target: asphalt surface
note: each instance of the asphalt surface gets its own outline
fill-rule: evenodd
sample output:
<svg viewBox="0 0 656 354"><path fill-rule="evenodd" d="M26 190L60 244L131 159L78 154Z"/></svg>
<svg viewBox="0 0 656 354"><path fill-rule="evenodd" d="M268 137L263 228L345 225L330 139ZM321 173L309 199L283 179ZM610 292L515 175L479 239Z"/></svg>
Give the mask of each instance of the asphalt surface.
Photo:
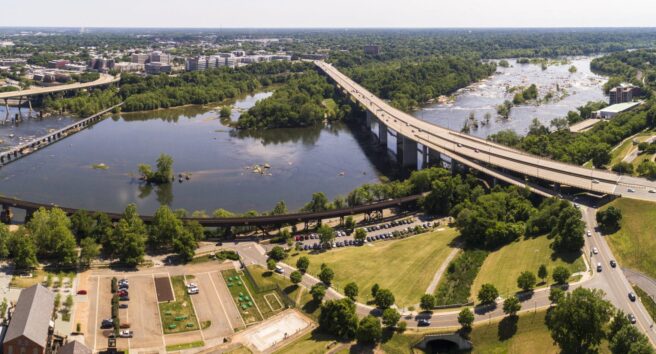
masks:
<svg viewBox="0 0 656 354"><path fill-rule="evenodd" d="M522 185L523 182L497 171L491 171L477 161L512 171L519 174L600 193L618 195L634 199L656 201L656 193L649 193L649 190L656 190L656 182L641 178L620 175L609 171L584 168L580 166L545 159L481 139L440 127L421 120L394 108L353 81L331 65L321 61L315 61L315 64L375 116L378 121L398 133L437 152L443 153L466 165L511 183Z"/></svg>
<svg viewBox="0 0 656 354"><path fill-rule="evenodd" d="M100 77L95 81L83 83L76 83L45 87L36 87L25 90L13 91L0 93L0 99L5 99L22 97L56 92L86 88L114 83L120 81L120 75L115 77L111 75L104 74L100 74Z"/></svg>

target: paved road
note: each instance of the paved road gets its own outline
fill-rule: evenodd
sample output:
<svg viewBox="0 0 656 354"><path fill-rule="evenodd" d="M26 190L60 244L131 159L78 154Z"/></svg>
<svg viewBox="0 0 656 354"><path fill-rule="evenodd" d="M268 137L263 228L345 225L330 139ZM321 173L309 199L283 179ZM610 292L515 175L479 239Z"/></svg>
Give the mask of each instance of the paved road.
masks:
<svg viewBox="0 0 656 354"><path fill-rule="evenodd" d="M627 268L623 268L624 275L630 283L636 285L646 292L652 299L656 298L656 280L653 279L641 273Z"/></svg>
<svg viewBox="0 0 656 354"><path fill-rule="evenodd" d="M619 195L629 198L656 201L656 193L648 193L652 189L656 190L656 182L641 178L620 175L609 171L584 168L580 166L545 159L510 148L428 123L392 107L340 72L331 65L321 61L315 61L316 65L335 81L338 85L365 107L384 125L400 134L437 152L443 153L468 166L513 184L524 185L524 181L509 176L498 171L492 171L484 166L480 162L505 169L523 175L605 194Z"/></svg>
<svg viewBox="0 0 656 354"><path fill-rule="evenodd" d="M105 85L120 81L120 75L115 77L111 75L104 74L100 74L100 78L92 82L80 83L76 83L46 87L36 87L25 90L6 92L0 93L0 99L5 99L52 93L56 92L86 88Z"/></svg>

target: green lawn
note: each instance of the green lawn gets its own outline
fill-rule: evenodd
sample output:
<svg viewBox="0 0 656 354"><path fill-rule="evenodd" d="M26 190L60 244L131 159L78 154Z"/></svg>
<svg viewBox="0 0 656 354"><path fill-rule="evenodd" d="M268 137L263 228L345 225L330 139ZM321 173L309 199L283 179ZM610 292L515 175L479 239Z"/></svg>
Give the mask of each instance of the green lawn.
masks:
<svg viewBox="0 0 656 354"><path fill-rule="evenodd" d="M634 172L640 164L645 161L651 161L651 160L654 156L653 154L643 153L641 154L639 154L632 162L633 168L634 166Z"/></svg>
<svg viewBox="0 0 656 354"><path fill-rule="evenodd" d="M372 300L370 288L377 282L381 288L389 288L395 296L397 305L404 306L416 304L430 283L435 273L451 251L450 245L457 235L455 229L447 229L442 231L432 232L393 241L380 241L359 247L346 247L309 255L310 261L309 273L316 275L320 272L320 264L325 263L335 271L335 277L332 286L339 291L343 291L343 287L353 280L360 288L358 300L365 303ZM297 258L301 255L308 255L308 252L300 252L285 260L289 264L295 266Z"/></svg>
<svg viewBox="0 0 656 354"><path fill-rule="evenodd" d="M612 205L622 210L622 218L620 230L606 238L615 256L622 267L634 269L652 277L656 277L656 236L656 203L620 198L607 205Z"/></svg>
<svg viewBox="0 0 656 354"><path fill-rule="evenodd" d="M159 303L159 306L163 329L165 334L176 333L197 330L199 329L198 320L195 313L190 297L187 293L185 284L185 280L183 276L173 276L171 281L175 296L175 301Z"/></svg>
<svg viewBox="0 0 656 354"><path fill-rule="evenodd" d="M275 352L277 354L294 354L298 353L309 354L320 354L329 351L329 345L333 346L336 344L336 340L332 336L323 334L316 330L307 334L288 345Z"/></svg>
<svg viewBox="0 0 656 354"><path fill-rule="evenodd" d="M545 236L529 238L523 238L490 253L483 264L471 289L471 295L474 299L482 284L490 283L496 286L501 296L506 297L520 290L517 286L517 278L522 271L531 271L537 276L538 267L543 263L547 266L550 275L555 267L562 265L566 267L573 273L585 270L584 260L577 254L554 254L550 246L552 241ZM549 282L553 279L549 276L546 280Z"/></svg>
<svg viewBox="0 0 656 354"><path fill-rule="evenodd" d="M231 269L221 272L227 284L236 306L237 306L246 325L260 321L264 318L258 308L257 304L255 301L254 296L246 285L246 277L240 272Z"/></svg>
<svg viewBox="0 0 656 354"><path fill-rule="evenodd" d="M169 351L177 351L195 348L202 347L206 344L202 341L197 341L193 342L166 346L166 350Z"/></svg>
<svg viewBox="0 0 656 354"><path fill-rule="evenodd" d="M652 321L656 320L656 303L644 290L637 286L633 286L634 289L637 295L652 319Z"/></svg>
<svg viewBox="0 0 656 354"><path fill-rule="evenodd" d="M610 167L620 162L624 159L627 154L629 154L633 147L633 138L628 138L622 143L618 147L611 151L611 162L607 165Z"/></svg>

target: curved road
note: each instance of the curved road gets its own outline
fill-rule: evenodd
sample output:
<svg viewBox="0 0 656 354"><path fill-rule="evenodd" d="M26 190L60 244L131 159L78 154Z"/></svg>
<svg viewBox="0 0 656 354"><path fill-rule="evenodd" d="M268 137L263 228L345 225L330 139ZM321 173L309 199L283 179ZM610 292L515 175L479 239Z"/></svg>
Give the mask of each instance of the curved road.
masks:
<svg viewBox="0 0 656 354"><path fill-rule="evenodd" d="M393 107L352 80L331 65L321 61L314 61L315 65L333 80L342 89L375 116L384 125L400 134L434 150L445 154L460 162L485 173L489 171L481 163L494 166L528 176L590 191L641 200L656 201L656 194L648 191L656 192L656 182L641 178L620 175L609 171L584 168L580 166L559 162L535 156L479 138L460 133L423 121ZM514 184L522 184L516 178L512 181L508 181L505 175L495 176Z"/></svg>
<svg viewBox="0 0 656 354"><path fill-rule="evenodd" d="M63 91L80 89L111 84L120 81L120 75L115 77L107 74L100 74L100 78L92 82L80 83L76 83L45 87L37 87L24 90L5 92L0 93L0 99L6 99L37 95L46 94Z"/></svg>

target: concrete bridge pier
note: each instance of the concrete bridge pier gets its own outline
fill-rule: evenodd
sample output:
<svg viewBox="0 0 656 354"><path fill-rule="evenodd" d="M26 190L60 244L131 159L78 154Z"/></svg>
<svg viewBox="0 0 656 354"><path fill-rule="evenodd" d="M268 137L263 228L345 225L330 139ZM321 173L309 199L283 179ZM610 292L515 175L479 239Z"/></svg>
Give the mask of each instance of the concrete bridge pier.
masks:
<svg viewBox="0 0 656 354"><path fill-rule="evenodd" d="M29 96L26 97L28 104L29 109L28 116L29 117L31 117L33 111L30 98L29 97Z"/></svg>
<svg viewBox="0 0 656 354"><path fill-rule="evenodd" d="M6 99L4 99L4 102L6 114L5 120L6 122L9 118L9 111L8 100Z"/></svg>
<svg viewBox="0 0 656 354"><path fill-rule="evenodd" d="M428 148L428 153L427 160L429 165L436 166L441 166L442 160L441 154L440 152L429 149Z"/></svg>
<svg viewBox="0 0 656 354"><path fill-rule="evenodd" d="M381 122L383 121L379 121L378 124L378 136L379 144L385 146L387 145L387 140L388 130L386 125Z"/></svg>
<svg viewBox="0 0 656 354"><path fill-rule="evenodd" d="M366 110L366 116L365 125L368 130L371 130L373 120L375 119L374 115L368 110Z"/></svg>
<svg viewBox="0 0 656 354"><path fill-rule="evenodd" d="M24 223L26 224L32 219L33 215L36 211L37 210L31 209L26 209L25 212L25 216Z"/></svg>
<svg viewBox="0 0 656 354"><path fill-rule="evenodd" d="M417 147L417 143L413 140L407 137L403 136L401 138L401 154L400 159L403 167L405 167L413 169L417 169L418 152Z"/></svg>
<svg viewBox="0 0 656 354"><path fill-rule="evenodd" d="M8 205L2 205L2 210L0 213L0 222L4 223L5 224L11 224L13 217L13 213L9 207Z"/></svg>

